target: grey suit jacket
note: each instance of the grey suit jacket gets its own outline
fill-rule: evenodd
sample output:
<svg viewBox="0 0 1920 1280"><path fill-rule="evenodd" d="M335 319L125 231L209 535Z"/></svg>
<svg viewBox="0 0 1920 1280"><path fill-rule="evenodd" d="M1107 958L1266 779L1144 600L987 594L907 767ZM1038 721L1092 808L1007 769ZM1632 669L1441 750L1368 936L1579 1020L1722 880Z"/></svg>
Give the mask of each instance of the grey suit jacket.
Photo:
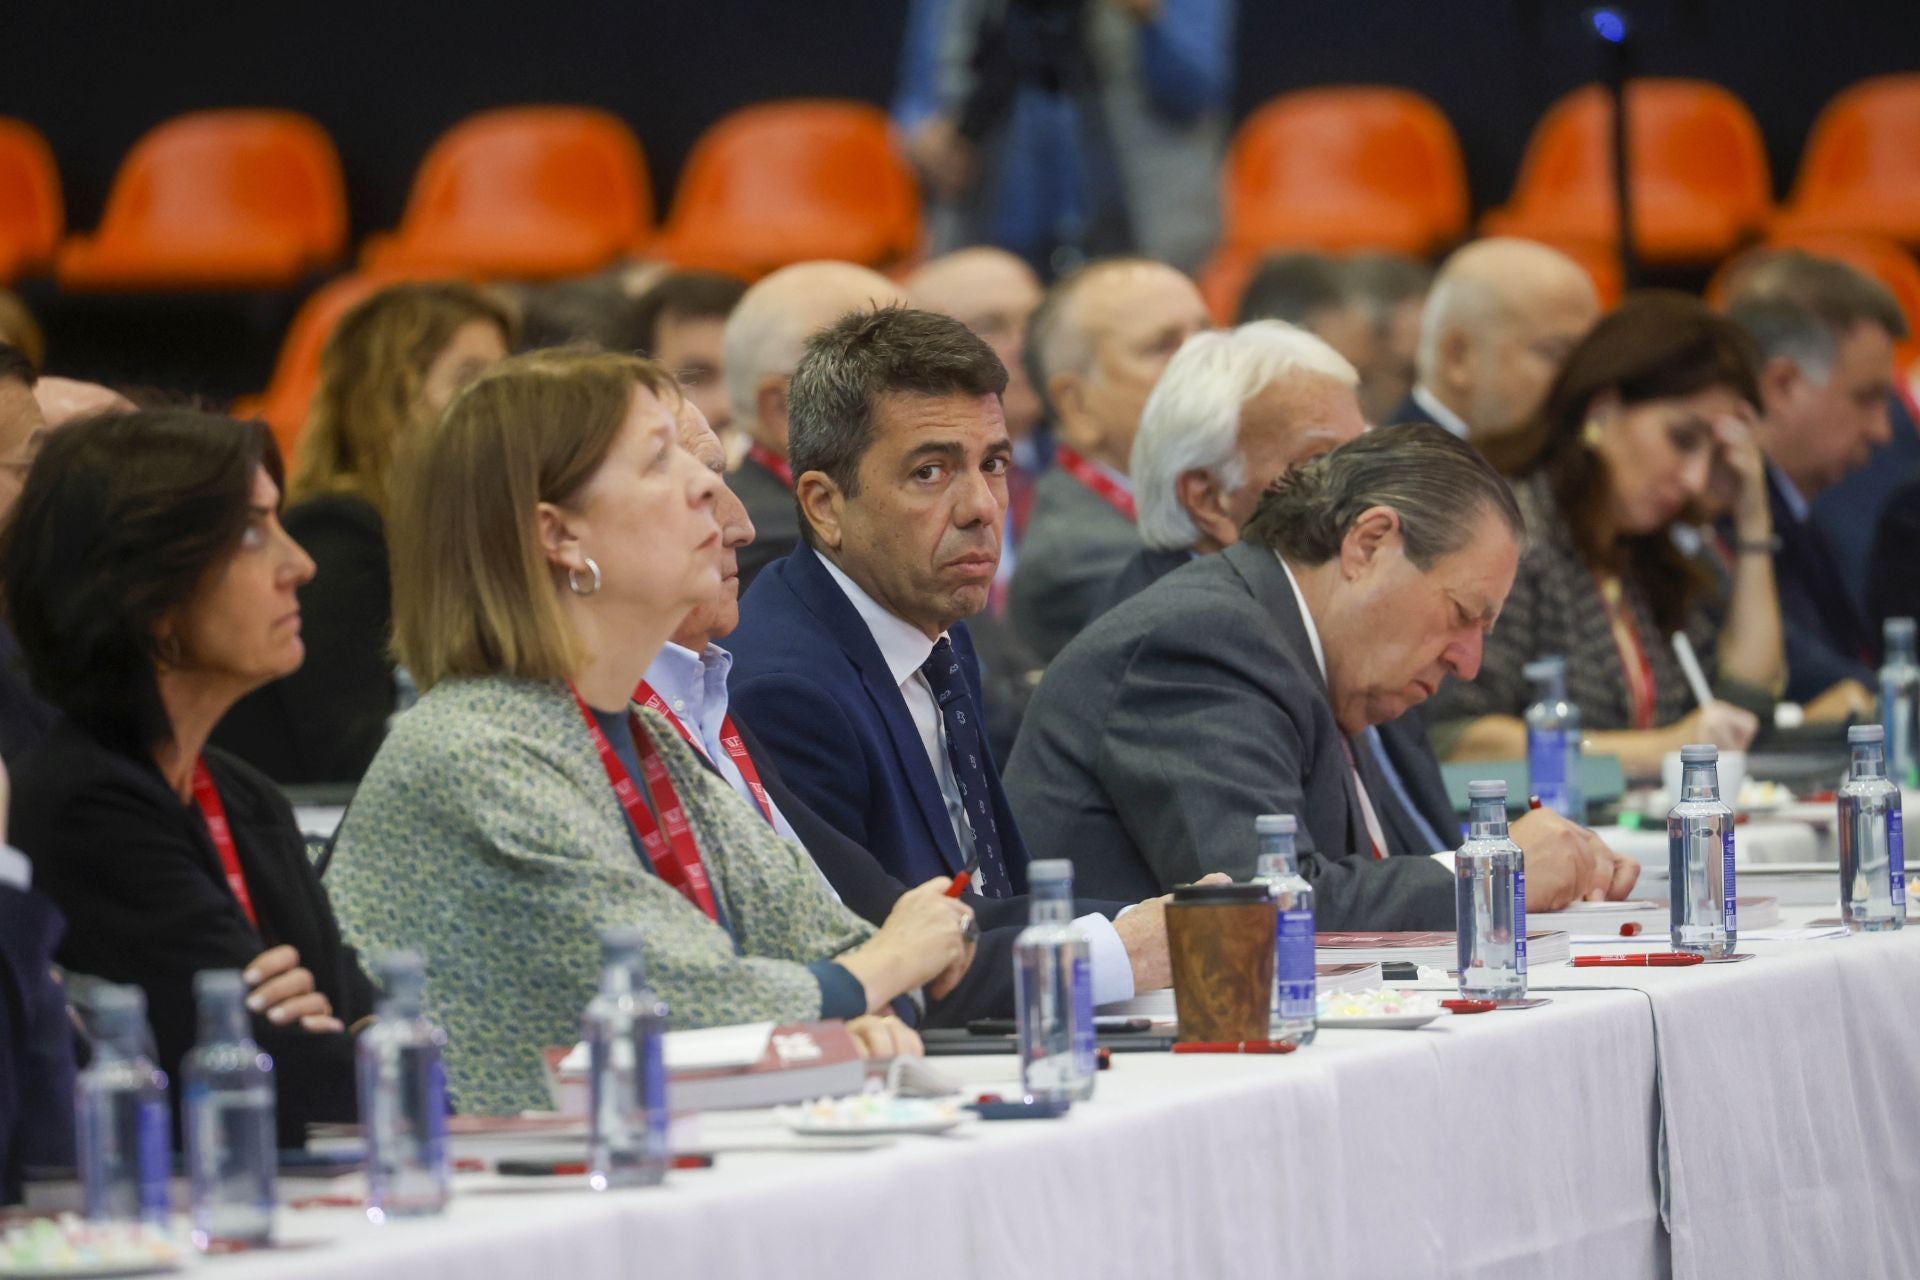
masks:
<svg viewBox="0 0 1920 1280"><path fill-rule="evenodd" d="M738 551L739 589L743 594L761 568L791 553L800 540L799 517L793 493L771 472L749 457L727 479L728 485L745 506L755 528L755 540Z"/></svg>
<svg viewBox="0 0 1920 1280"><path fill-rule="evenodd" d="M1452 876L1424 852L1395 846L1395 856L1374 860L1342 742L1293 592L1275 555L1263 546L1243 543L1177 570L1096 622L1053 663L1036 694L1005 776L1016 817L1035 856L1072 858L1078 891L1102 898L1140 899L1218 869L1242 880L1252 873L1256 856L1255 816L1291 812L1300 822L1301 870L1318 889L1318 926L1323 929L1450 929L1454 920Z"/></svg>
<svg viewBox="0 0 1920 1280"><path fill-rule="evenodd" d="M1035 482L1033 507L1014 573L1009 603L1011 621L1020 640L1044 662L1050 661L1101 611L1113 580L1141 546L1134 523L1060 468L1054 466Z"/></svg>

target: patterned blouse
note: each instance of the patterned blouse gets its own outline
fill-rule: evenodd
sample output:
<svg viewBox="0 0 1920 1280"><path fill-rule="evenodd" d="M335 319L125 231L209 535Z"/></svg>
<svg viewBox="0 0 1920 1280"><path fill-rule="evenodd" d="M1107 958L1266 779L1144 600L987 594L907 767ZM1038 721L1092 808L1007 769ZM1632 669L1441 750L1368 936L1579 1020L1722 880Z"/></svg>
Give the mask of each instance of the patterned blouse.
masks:
<svg viewBox="0 0 1920 1280"><path fill-rule="evenodd" d="M763 1020L798 1021L819 1017L822 987L807 963L832 958L867 940L875 930L832 898L802 847L782 839L652 711L637 710L678 792L733 937L639 861L624 815L565 683L483 678L443 682L398 719L362 783L346 818L326 883L345 936L368 958L399 947L417 950L427 959L426 1008L450 1033L446 1061L450 1088L461 1112L497 1114L550 1107L539 1053L578 1040L581 1013L597 988L600 928L630 922L643 930L648 975L677 1029Z"/></svg>
<svg viewBox="0 0 1920 1280"><path fill-rule="evenodd" d="M1536 695L1522 668L1540 657L1563 656L1567 662L1568 700L1579 708L1585 730L1609 731L1635 727L1626 667L1599 581L1577 549L1571 531L1542 475L1536 474L1514 485L1528 532L1513 588L1486 644L1480 672L1471 683L1449 679L1424 709L1435 750L1445 756L1470 722L1488 715L1522 716ZM1619 595L1653 673L1653 727L1670 725L1697 706L1667 635L1658 629L1645 591L1633 577L1622 575ZM1715 674L1717 630L1704 601L1690 608L1685 630L1711 682Z"/></svg>

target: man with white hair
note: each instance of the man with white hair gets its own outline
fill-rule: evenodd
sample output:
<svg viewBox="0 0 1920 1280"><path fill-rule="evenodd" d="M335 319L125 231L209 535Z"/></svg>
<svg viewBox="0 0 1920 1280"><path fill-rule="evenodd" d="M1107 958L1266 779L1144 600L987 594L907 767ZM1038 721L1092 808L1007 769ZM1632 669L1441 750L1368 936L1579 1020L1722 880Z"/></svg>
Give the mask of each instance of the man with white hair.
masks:
<svg viewBox="0 0 1920 1280"><path fill-rule="evenodd" d="M1122 602L1181 564L1236 543L1262 492L1290 468L1360 435L1366 429L1356 396L1357 370L1324 340L1282 320L1259 320L1231 329L1198 334L1182 345L1147 401L1131 454L1140 539L1144 544L1112 584L1107 607Z"/></svg>
<svg viewBox="0 0 1920 1280"><path fill-rule="evenodd" d="M1478 445L1524 426L1539 409L1562 363L1602 311L1593 284L1583 269L1568 256L1535 241L1497 237L1475 241L1454 252L1442 266L1426 303L1417 351L1417 383L1392 420L1430 422Z"/></svg>
<svg viewBox="0 0 1920 1280"><path fill-rule="evenodd" d="M735 428L742 430L752 443L730 486L745 504L759 536L739 554L740 587L744 591L761 568L791 552L800 540L799 522L793 496L793 477L787 462L787 392L807 339L848 312L905 303L906 295L896 284L874 271L846 262L818 261L790 265L752 285L728 317L723 338L724 379Z"/></svg>

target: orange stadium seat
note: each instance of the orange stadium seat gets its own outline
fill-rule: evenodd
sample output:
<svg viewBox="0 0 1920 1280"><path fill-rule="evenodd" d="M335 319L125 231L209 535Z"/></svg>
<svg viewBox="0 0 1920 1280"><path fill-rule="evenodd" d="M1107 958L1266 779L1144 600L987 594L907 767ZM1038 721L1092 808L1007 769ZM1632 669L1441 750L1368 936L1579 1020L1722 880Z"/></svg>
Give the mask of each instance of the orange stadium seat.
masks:
<svg viewBox="0 0 1920 1280"><path fill-rule="evenodd" d="M1770 236L1766 243L1769 248L1795 248L1820 257L1832 258L1852 266L1884 284L1899 302L1910 336L1896 346L1896 367L1908 369L1920 358L1920 261L1899 243L1886 238L1866 235L1782 230ZM1724 263L1707 286L1706 299L1716 307L1723 306L1731 279L1743 260L1737 256Z"/></svg>
<svg viewBox="0 0 1920 1280"><path fill-rule="evenodd" d="M635 133L618 117L593 107L527 106L484 111L461 122L437 140L420 166L400 227L392 234L369 237L361 259L368 269L472 273L484 277L549 279L589 273L646 244L653 231L654 203L644 153Z"/></svg>
<svg viewBox="0 0 1920 1280"><path fill-rule="evenodd" d="M64 210L58 173L50 147L38 131L21 120L0 117L0 284L7 284L24 271L50 264L64 227Z"/></svg>
<svg viewBox="0 0 1920 1280"><path fill-rule="evenodd" d="M310 118L289 111L232 109L189 113L160 124L137 142L118 170L97 233L69 237L56 257L55 274L62 287L79 290L284 288L339 259L345 245L347 212L338 155L326 132Z"/></svg>
<svg viewBox="0 0 1920 1280"><path fill-rule="evenodd" d="M1842 92L1822 111L1810 134L1792 195L1773 225L1782 232L1848 232L1883 236L1920 249L1920 73L1871 78Z"/></svg>
<svg viewBox="0 0 1920 1280"><path fill-rule="evenodd" d="M1772 208L1767 161L1757 125L1744 105L1725 89L1704 81L1648 78L1632 81L1629 88L1629 161L1632 167L1635 250L1644 261L1661 265L1714 262L1763 230ZM1614 196L1610 147L1611 106L1600 87L1589 85L1559 100L1533 131L1511 201L1481 219L1484 233L1530 237L1555 244L1610 245L1617 235L1617 203Z"/></svg>
<svg viewBox="0 0 1920 1280"><path fill-rule="evenodd" d="M683 268L721 270L752 279L791 262L826 258L847 260L885 269L912 257L920 243L920 201L913 173L894 145L886 115L865 103L802 100L756 105L729 114L703 134L686 163L666 227L650 252Z"/></svg>

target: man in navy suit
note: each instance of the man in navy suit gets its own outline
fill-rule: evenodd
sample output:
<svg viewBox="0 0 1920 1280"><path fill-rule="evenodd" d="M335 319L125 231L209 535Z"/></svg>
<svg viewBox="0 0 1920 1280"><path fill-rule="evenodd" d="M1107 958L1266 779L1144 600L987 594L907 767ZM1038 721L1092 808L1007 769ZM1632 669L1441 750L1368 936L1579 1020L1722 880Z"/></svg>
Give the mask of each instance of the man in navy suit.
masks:
<svg viewBox="0 0 1920 1280"><path fill-rule="evenodd" d="M980 673L964 619L985 609L996 570L1007 503L1006 474L1011 450L1000 402L1007 372L983 341L955 320L918 311L892 309L849 315L813 338L793 378L789 399L790 449L804 541L792 554L765 569L742 601L743 622L732 636L731 699L802 803L909 885L975 865L974 884L989 899L1024 893L1029 858L982 730ZM1097 913L1079 920L1092 945L1096 987L1103 1001L1167 980L1141 966L1161 949L1128 945L1165 927L1157 899L1109 921Z"/></svg>
<svg viewBox="0 0 1920 1280"><path fill-rule="evenodd" d="M1843 263L1789 250L1767 255L1738 275L1729 296L1728 314L1754 338L1761 351L1761 413L1755 435L1765 454L1776 541L1774 564L1788 666L1787 699L1808 704L1808 715L1819 719L1874 715L1873 684L1879 646L1832 545L1811 517L1811 500L1868 462L1874 450L1892 441L1888 407L1894 392L1892 346L1908 332L1898 304L1884 286Z"/></svg>

